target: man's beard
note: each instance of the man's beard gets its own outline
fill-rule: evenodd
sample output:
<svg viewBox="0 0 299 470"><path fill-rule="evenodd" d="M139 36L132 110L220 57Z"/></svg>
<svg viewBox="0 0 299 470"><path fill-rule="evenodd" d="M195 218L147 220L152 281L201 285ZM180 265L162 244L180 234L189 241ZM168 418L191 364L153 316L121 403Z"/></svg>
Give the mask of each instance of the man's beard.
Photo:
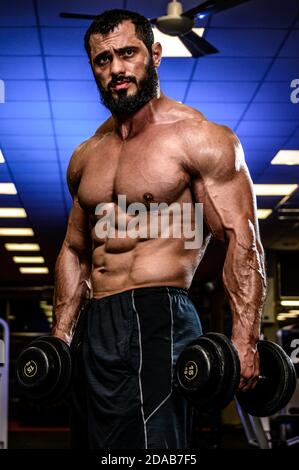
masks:
<svg viewBox="0 0 299 470"><path fill-rule="evenodd" d="M109 84L107 90L103 88L101 84L96 81L100 94L101 102L110 110L112 114L127 116L133 114L146 104L150 100L157 95L158 87L159 86L157 73L152 58L146 68L144 77L137 83L136 77L127 77L120 75L113 78ZM120 90L116 92L117 96L113 96L111 89L117 81L123 80L135 83L137 90L135 94L127 96L127 89Z"/></svg>

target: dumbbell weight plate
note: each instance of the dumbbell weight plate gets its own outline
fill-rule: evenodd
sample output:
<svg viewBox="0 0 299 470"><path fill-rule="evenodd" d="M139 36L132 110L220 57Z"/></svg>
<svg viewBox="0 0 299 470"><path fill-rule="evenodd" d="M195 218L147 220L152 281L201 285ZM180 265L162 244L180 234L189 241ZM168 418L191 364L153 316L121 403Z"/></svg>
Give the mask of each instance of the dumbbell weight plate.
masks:
<svg viewBox="0 0 299 470"><path fill-rule="evenodd" d="M177 379L181 391L192 404L198 409L207 411L215 408L214 405L219 399L221 393L224 376L224 358L221 350L217 344L205 335L199 337L188 346L180 355L177 362Z"/></svg>
<svg viewBox="0 0 299 470"><path fill-rule="evenodd" d="M69 348L66 343L56 337L48 336L38 338L31 343L30 347L24 350L19 357L17 361L17 378L24 394L29 398L33 399L37 402L44 402L51 403L60 399L66 391L69 385L71 377L71 356Z"/></svg>
<svg viewBox="0 0 299 470"><path fill-rule="evenodd" d="M243 392L238 392L236 396L239 403L243 409L251 415L256 416L271 416L286 406L295 391L296 383L296 374L294 366L290 358L280 346L273 342L269 341L260 341L257 346L260 357L260 375L266 379L260 379L254 389Z"/></svg>
<svg viewBox="0 0 299 470"><path fill-rule="evenodd" d="M214 404L216 409L222 409L226 407L233 399L236 391L238 387L240 380L240 363L237 351L232 343L224 334L216 333L207 333L206 337L214 341L218 346L221 350L222 355L224 363L223 376L222 380L221 387L217 396Z"/></svg>

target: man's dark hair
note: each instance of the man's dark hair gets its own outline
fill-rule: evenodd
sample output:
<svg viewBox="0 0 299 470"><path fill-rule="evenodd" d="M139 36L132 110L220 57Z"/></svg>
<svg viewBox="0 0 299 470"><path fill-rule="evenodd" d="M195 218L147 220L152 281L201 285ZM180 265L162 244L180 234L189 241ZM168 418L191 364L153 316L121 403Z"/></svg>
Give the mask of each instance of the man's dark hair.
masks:
<svg viewBox="0 0 299 470"><path fill-rule="evenodd" d="M121 23L126 20L130 21L135 25L136 35L139 39L143 41L151 55L152 52L152 46L154 42L154 37L150 22L144 16L132 11L120 9L112 9L104 12L96 17L87 30L84 37L84 43L87 54L90 58L90 47L89 40L91 35L99 33L100 34L105 35L112 31Z"/></svg>

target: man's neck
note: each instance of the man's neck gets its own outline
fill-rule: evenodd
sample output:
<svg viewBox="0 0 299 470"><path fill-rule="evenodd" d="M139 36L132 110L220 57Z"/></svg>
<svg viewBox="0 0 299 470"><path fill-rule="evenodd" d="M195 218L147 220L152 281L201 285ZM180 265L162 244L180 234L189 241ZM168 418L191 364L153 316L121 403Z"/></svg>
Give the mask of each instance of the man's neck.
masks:
<svg viewBox="0 0 299 470"><path fill-rule="evenodd" d="M148 102L132 115L127 116L113 115L114 120L115 124L115 130L120 136L123 141L134 136L139 133L149 124L154 122L157 108L157 102L163 96L156 96L148 101Z"/></svg>

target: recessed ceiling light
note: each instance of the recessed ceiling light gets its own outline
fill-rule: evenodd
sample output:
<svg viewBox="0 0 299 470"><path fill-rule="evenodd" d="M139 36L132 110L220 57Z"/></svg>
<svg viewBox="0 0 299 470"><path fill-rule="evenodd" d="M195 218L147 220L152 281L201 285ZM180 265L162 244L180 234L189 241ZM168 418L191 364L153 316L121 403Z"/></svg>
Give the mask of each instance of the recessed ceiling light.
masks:
<svg viewBox="0 0 299 470"><path fill-rule="evenodd" d="M273 165L299 165L299 150L280 150L272 160L271 163Z"/></svg>
<svg viewBox="0 0 299 470"><path fill-rule="evenodd" d="M29 256L13 256L13 261L18 264L25 263L39 264L43 264L45 261L43 257L41 256L35 256L37 257Z"/></svg>
<svg viewBox="0 0 299 470"><path fill-rule="evenodd" d="M0 150L0 163L5 163L5 159L1 149Z"/></svg>
<svg viewBox="0 0 299 470"><path fill-rule="evenodd" d="M192 57L192 55L188 49L187 49L177 36L170 36L163 33L154 27L153 29L154 37L155 42L160 42L162 46L162 57ZM203 36L204 28L193 28L192 31L199 36Z"/></svg>
<svg viewBox="0 0 299 470"><path fill-rule="evenodd" d="M272 209L258 209L257 211L258 219L265 219L272 213Z"/></svg>
<svg viewBox="0 0 299 470"><path fill-rule="evenodd" d="M40 251L40 246L37 244L16 243L15 243L5 243L4 245L7 251Z"/></svg>
<svg viewBox="0 0 299 470"><path fill-rule="evenodd" d="M0 183L0 194L10 195L14 195L18 193L17 192L15 185L12 183Z"/></svg>
<svg viewBox="0 0 299 470"><path fill-rule="evenodd" d="M0 236L33 236L34 234L32 229L30 228L2 228L1 226L0 231Z"/></svg>
<svg viewBox="0 0 299 470"><path fill-rule="evenodd" d="M258 196L283 196L290 195L293 191L297 189L298 185L294 184L254 184L255 194Z"/></svg>
<svg viewBox="0 0 299 470"><path fill-rule="evenodd" d="M26 218L27 216L27 215L24 209L22 208L0 208L0 218Z"/></svg>
<svg viewBox="0 0 299 470"><path fill-rule="evenodd" d="M22 274L48 274L49 272L48 268L46 267L20 267L19 269Z"/></svg>

